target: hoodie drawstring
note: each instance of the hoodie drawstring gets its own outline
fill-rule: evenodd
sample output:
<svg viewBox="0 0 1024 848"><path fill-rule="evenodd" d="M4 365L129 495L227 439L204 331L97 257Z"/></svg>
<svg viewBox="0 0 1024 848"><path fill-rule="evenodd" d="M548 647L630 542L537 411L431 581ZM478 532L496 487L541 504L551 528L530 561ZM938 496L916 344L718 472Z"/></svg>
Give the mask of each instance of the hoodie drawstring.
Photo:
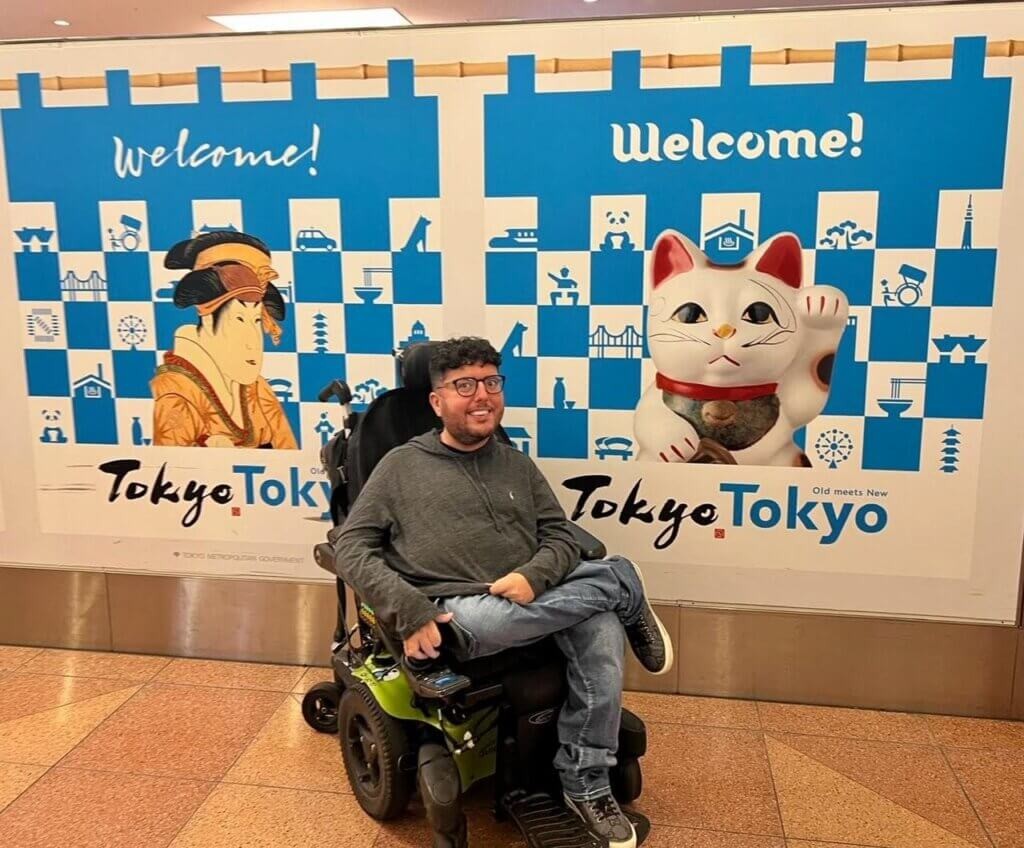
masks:
<svg viewBox="0 0 1024 848"><path fill-rule="evenodd" d="M423 437L418 437L408 443L418 448L437 455L445 456L455 463L466 476L474 489L480 496L496 530L502 533L503 529L488 490L483 481L478 464L479 454L474 451L471 457L475 474L467 468L469 457L464 455L460 456L439 443L425 443L418 440Z"/></svg>
<svg viewBox="0 0 1024 848"><path fill-rule="evenodd" d="M458 463L475 489L479 492L486 507L488 513L495 527L499 532L502 529L496 512L486 486L483 482L480 473L478 463L478 458L475 454L472 459L475 475L470 473L463 462Z"/></svg>

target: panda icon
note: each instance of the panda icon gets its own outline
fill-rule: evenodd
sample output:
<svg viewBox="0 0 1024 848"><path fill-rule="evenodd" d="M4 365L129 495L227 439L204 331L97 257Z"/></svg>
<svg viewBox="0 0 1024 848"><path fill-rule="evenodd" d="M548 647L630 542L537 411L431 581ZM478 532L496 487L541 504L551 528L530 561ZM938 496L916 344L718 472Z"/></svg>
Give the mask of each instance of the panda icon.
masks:
<svg viewBox="0 0 1024 848"><path fill-rule="evenodd" d="M601 245L601 250L636 250L635 245L626 229L630 216L628 211L617 212L607 211L606 218L609 228L606 232Z"/></svg>
<svg viewBox="0 0 1024 848"><path fill-rule="evenodd" d="M41 443L56 444L64 444L69 441L59 423L62 413L58 410L43 410L42 415L44 422L45 422L40 437Z"/></svg>

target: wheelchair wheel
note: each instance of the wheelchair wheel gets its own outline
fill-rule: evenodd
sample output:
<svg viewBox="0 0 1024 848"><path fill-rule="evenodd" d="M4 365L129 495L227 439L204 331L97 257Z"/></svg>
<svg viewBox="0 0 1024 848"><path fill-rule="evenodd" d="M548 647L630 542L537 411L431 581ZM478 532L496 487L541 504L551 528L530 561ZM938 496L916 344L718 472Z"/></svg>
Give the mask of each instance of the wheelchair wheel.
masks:
<svg viewBox="0 0 1024 848"><path fill-rule="evenodd" d="M410 741L403 725L382 710L365 684L358 684L344 690L341 696L338 714L339 735L344 765L357 801L369 816L382 821L395 818L406 810L413 788L416 773L401 771L400 760L410 752Z"/></svg>
<svg viewBox="0 0 1024 848"><path fill-rule="evenodd" d="M322 682L313 686L305 695L302 702L302 714L308 725L318 732L332 734L338 732L338 706L341 694L341 688L337 683L327 682Z"/></svg>
<svg viewBox="0 0 1024 848"><path fill-rule="evenodd" d="M623 760L611 770L609 775L612 793L618 802L622 804L627 804L639 797L642 791L642 774L639 761L634 758Z"/></svg>

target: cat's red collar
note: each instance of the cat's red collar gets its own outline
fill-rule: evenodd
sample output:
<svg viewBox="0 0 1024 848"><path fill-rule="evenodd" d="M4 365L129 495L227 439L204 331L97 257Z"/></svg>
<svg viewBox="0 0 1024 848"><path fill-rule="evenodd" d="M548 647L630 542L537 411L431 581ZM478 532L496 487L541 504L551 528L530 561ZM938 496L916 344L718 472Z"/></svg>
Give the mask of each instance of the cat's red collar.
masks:
<svg viewBox="0 0 1024 848"><path fill-rule="evenodd" d="M659 373L656 376L656 384L659 389L695 400L702 401L720 400L739 401L750 400L761 397L776 394L778 383L744 386L722 387L673 380Z"/></svg>

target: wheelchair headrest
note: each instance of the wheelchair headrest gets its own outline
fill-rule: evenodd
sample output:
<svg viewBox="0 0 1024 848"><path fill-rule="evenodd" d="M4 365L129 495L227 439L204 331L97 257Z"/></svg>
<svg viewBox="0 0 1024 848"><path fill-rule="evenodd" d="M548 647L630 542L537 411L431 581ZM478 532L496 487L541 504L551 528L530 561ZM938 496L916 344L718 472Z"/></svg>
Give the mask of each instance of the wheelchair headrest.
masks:
<svg viewBox="0 0 1024 848"><path fill-rule="evenodd" d="M401 373L403 386L415 392L429 392L432 388L429 371L430 356L433 349L437 346L439 342L423 342L411 346L404 351L401 361Z"/></svg>

